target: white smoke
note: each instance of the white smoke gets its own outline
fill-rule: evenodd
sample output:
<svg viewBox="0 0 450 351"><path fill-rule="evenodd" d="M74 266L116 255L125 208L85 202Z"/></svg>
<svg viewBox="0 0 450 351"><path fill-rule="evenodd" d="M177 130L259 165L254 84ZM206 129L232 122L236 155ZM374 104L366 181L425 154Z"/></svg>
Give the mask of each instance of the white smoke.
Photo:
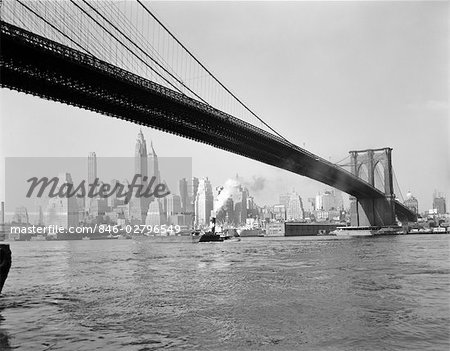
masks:
<svg viewBox="0 0 450 351"><path fill-rule="evenodd" d="M245 187L249 189L252 194L255 194L260 192L264 189L266 181L265 177L259 176L253 176L251 180L249 180L239 177L239 182Z"/></svg>
<svg viewBox="0 0 450 351"><path fill-rule="evenodd" d="M220 211L227 201L232 195L236 193L240 185L240 183L235 179L228 179L225 183L222 190L220 191L214 204L214 212L216 215L218 211Z"/></svg>

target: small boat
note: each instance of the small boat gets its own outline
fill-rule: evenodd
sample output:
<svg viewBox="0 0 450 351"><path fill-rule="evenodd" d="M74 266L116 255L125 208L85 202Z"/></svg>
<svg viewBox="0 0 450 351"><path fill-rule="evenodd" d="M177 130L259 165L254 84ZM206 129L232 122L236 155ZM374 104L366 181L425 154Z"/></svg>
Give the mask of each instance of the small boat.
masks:
<svg viewBox="0 0 450 351"><path fill-rule="evenodd" d="M226 241L229 242L236 241L240 241L240 238L238 232L234 229L227 229L219 233L216 232L216 220L213 216L211 219L212 226L211 231L209 231L200 236L199 242L222 242Z"/></svg>
<svg viewBox="0 0 450 351"><path fill-rule="evenodd" d="M207 232L200 237L199 242L223 242L224 240L224 238L217 234L213 232Z"/></svg>
<svg viewBox="0 0 450 351"><path fill-rule="evenodd" d="M334 231L329 234L333 235L333 234L339 237L363 237L374 236L375 232L376 232L381 229L379 228L381 227L361 226L349 226L345 227L337 227L335 231Z"/></svg>

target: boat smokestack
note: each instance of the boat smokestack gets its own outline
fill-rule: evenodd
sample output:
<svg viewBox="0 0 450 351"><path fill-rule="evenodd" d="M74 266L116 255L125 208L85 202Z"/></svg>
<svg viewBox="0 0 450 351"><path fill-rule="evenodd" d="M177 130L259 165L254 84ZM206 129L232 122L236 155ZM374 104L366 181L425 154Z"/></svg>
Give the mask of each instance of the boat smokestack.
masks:
<svg viewBox="0 0 450 351"><path fill-rule="evenodd" d="M211 226L212 226L211 230L212 234L215 234L216 218L213 216L211 219Z"/></svg>

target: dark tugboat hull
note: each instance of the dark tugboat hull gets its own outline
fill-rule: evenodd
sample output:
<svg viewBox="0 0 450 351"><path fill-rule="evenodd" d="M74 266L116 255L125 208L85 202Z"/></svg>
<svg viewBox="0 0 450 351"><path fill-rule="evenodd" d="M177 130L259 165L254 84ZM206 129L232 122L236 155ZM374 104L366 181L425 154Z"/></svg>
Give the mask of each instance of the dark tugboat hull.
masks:
<svg viewBox="0 0 450 351"><path fill-rule="evenodd" d="M200 238L199 242L223 242L224 240L221 236L213 233L204 233Z"/></svg>

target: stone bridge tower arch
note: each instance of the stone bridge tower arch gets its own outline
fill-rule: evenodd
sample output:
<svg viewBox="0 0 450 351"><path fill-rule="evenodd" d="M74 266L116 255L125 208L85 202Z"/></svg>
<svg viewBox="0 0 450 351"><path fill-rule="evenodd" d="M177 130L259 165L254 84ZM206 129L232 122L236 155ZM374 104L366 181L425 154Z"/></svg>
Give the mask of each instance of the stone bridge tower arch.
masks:
<svg viewBox="0 0 450 351"><path fill-rule="evenodd" d="M388 148L362 150L356 151L350 151L351 159L351 170L353 174L360 178L360 172L361 168L367 169L368 173L367 182L371 185L375 187L375 171L378 163L383 166L383 172L382 176L384 183L384 189L380 189L386 197L377 199L373 198L366 199L362 198L351 198L351 222L352 226L386 226L396 224L394 202L395 196L393 183L392 160L392 148Z"/></svg>

